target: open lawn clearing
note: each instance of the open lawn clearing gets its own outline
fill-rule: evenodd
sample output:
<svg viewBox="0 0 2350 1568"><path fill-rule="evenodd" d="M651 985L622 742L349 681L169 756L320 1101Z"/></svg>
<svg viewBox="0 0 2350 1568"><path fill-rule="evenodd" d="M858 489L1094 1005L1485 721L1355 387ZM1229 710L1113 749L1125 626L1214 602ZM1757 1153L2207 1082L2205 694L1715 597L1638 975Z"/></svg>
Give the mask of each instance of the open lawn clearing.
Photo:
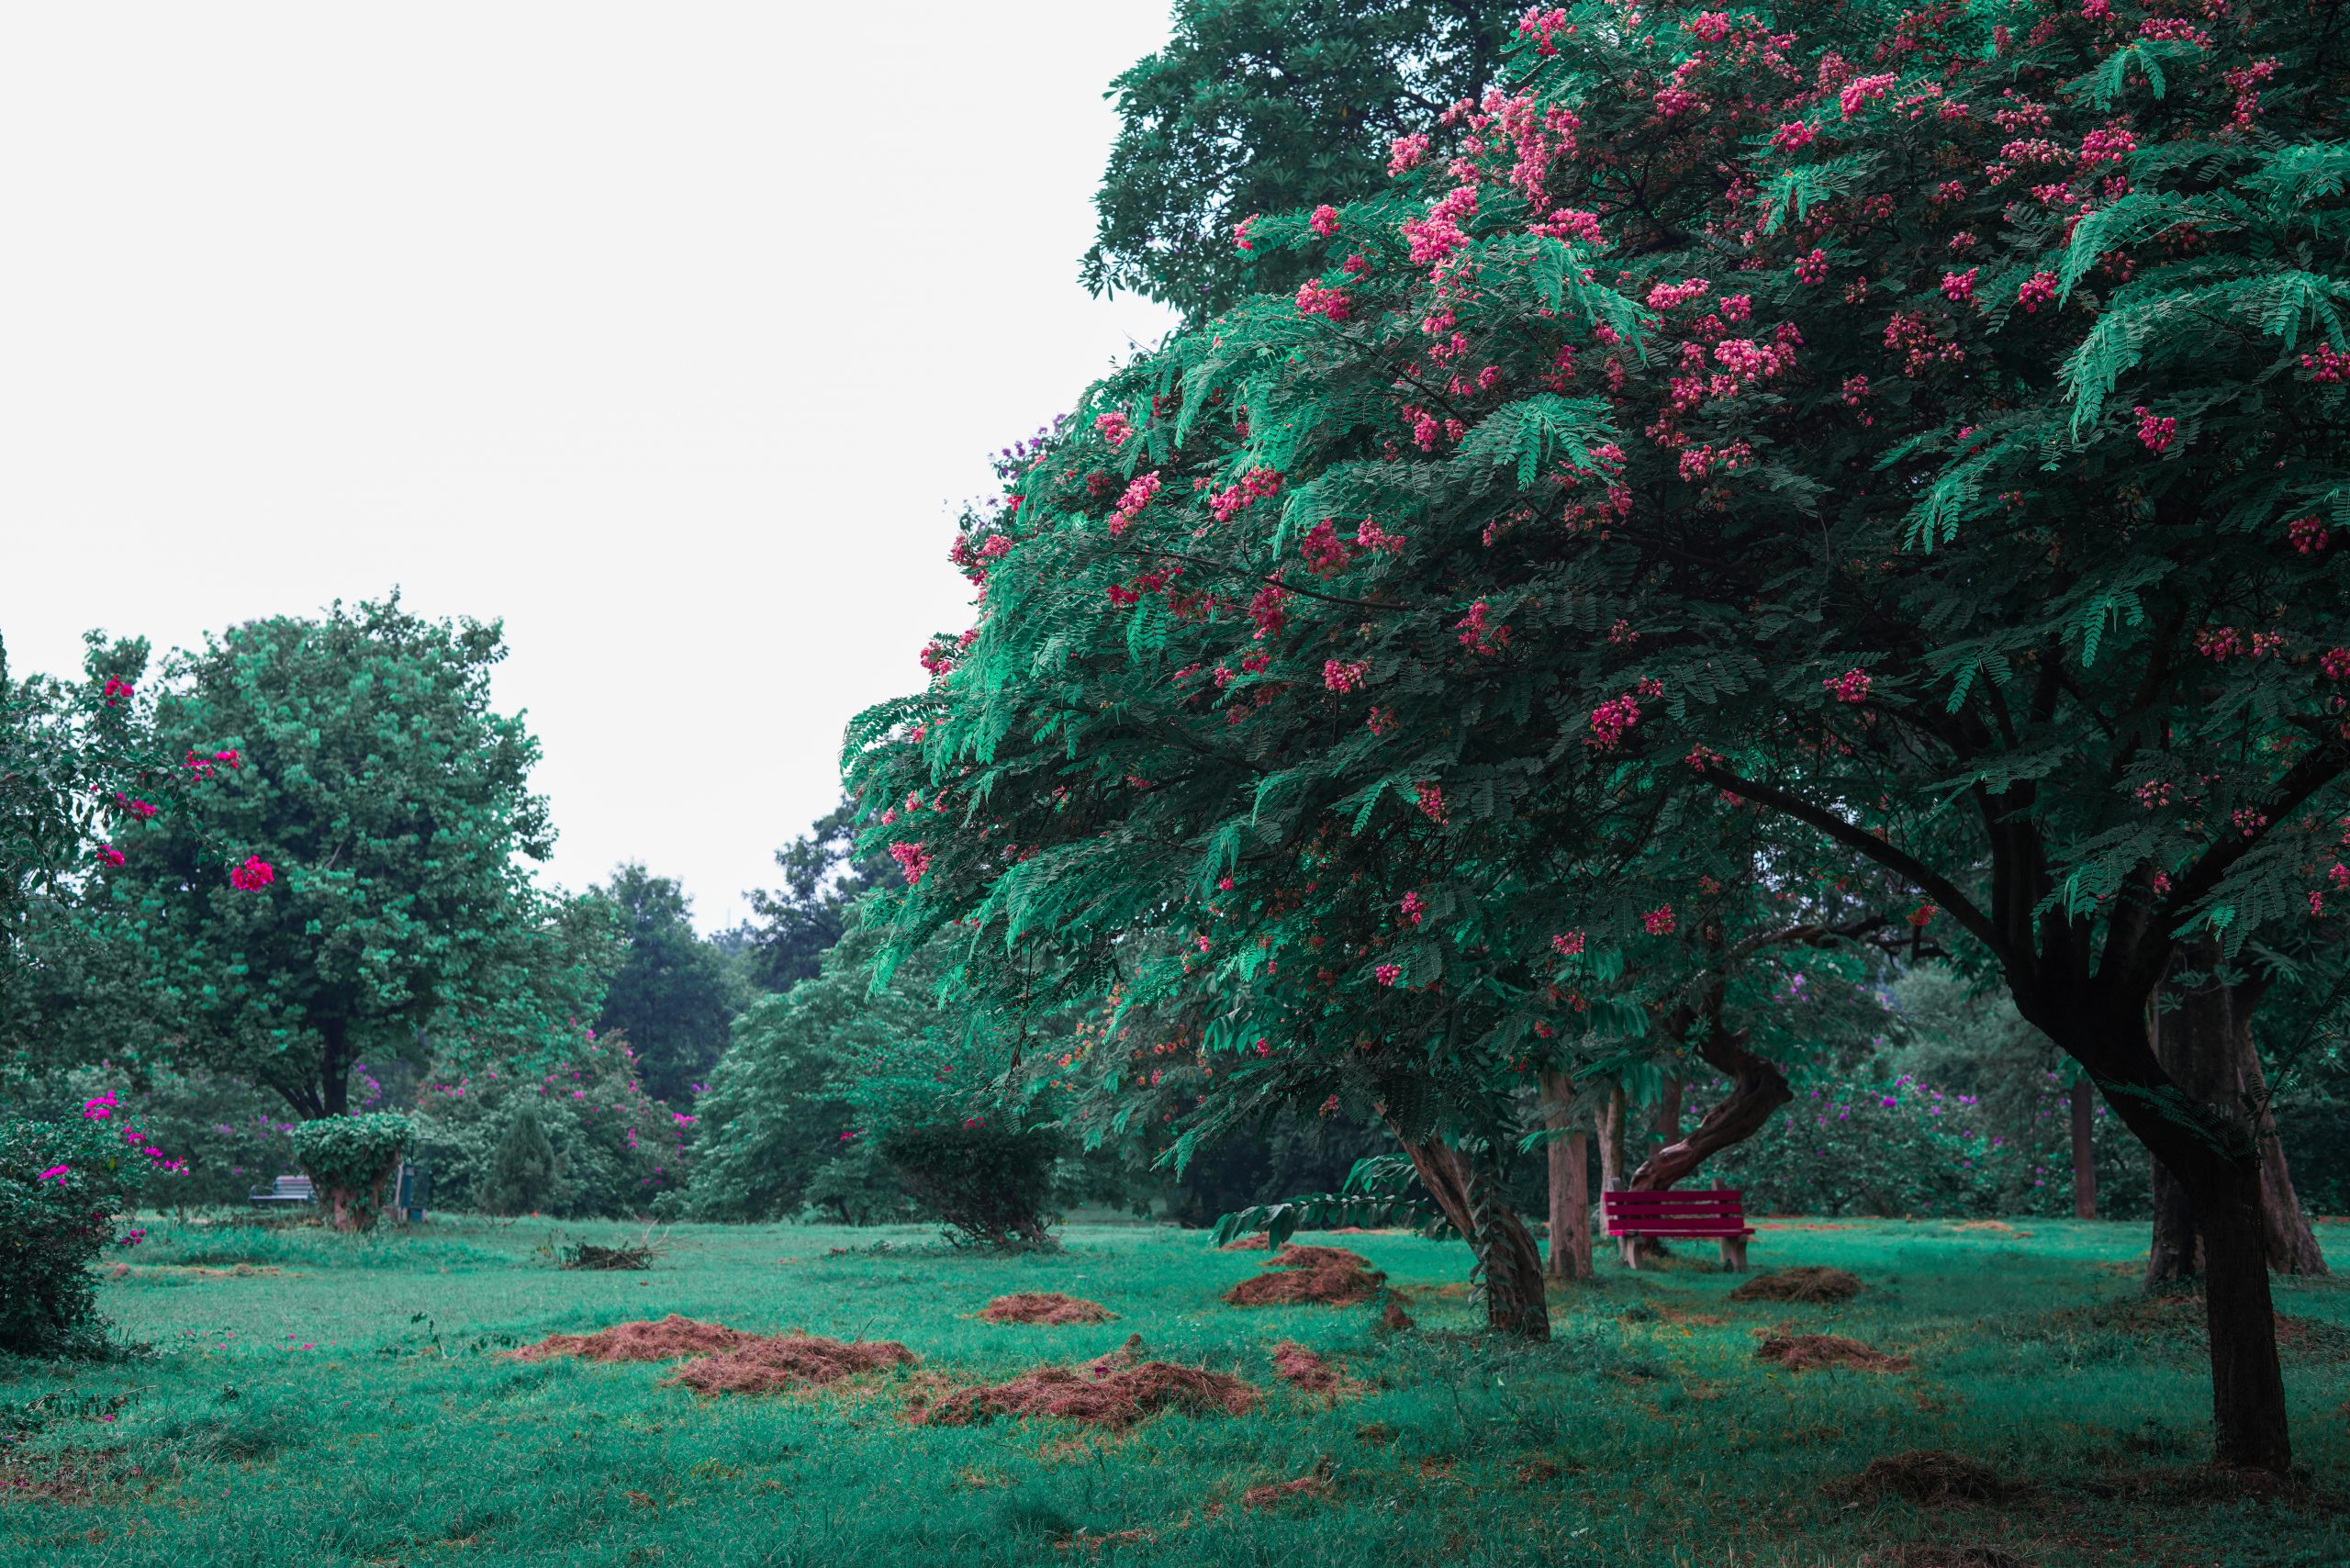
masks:
<svg viewBox="0 0 2350 1568"><path fill-rule="evenodd" d="M984 1564L1095 1560L1134 1563L1524 1564L2311 1564L2349 1562L2350 1286L2277 1281L2302 1487L2266 1498L2203 1473L2210 1402L2196 1310L2144 1303L2134 1278L2144 1226L2033 1220L2016 1233L1929 1221L1763 1231L1752 1263L1841 1267L1863 1282L1843 1304L1729 1300L1740 1279L1696 1257L1553 1294L1554 1340L1530 1348L1474 1335L1464 1248L1383 1233L1333 1238L1384 1272L1419 1328L1379 1332L1380 1305L1231 1307L1218 1298L1266 1262L1166 1228L1073 1226L1059 1254L1003 1257L951 1251L919 1228L679 1227L671 1252L644 1273L561 1271L543 1251L550 1226L455 1218L375 1238L157 1220L104 1305L152 1357L80 1370L15 1363L0 1376L0 1563L209 1568L284 1563ZM673 1315L755 1332L901 1342L918 1358L810 1392L702 1397L665 1380L676 1366L506 1356L545 1337ZM1177 1404L1120 1427L1044 1419L913 1424L910 1410L1046 1367L1120 1369L1139 1361L1229 1374L1262 1394L1239 1416ZM1909 1361L1908 1370L1788 1370L1755 1358L1764 1336L1834 1335ZM1024 1325L979 1316L998 1296L1062 1291L1116 1315L1102 1324ZM1285 1339L1327 1358L1354 1384L1334 1399L1284 1381L1271 1353ZM1917 1452L1954 1454L1990 1472L1987 1486L1927 1460L1868 1466ZM2324 1225L2338 1266L2350 1266L2350 1227ZM634 1232L594 1225L565 1230L610 1243Z"/></svg>

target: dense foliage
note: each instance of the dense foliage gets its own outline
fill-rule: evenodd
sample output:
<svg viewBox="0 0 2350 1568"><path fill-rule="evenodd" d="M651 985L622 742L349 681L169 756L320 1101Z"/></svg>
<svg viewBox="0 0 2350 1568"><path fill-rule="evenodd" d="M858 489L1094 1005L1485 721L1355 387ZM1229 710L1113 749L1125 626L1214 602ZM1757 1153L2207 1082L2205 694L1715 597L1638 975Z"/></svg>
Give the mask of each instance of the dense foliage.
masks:
<svg viewBox="0 0 2350 1568"><path fill-rule="evenodd" d="M324 1116L297 1124L289 1134L290 1148L300 1170L312 1180L320 1214L337 1230L365 1230L375 1223L398 1163L414 1140L414 1128L408 1117L392 1112Z"/></svg>
<svg viewBox="0 0 2350 1568"><path fill-rule="evenodd" d="M79 1115L48 1122L0 1116L0 1354L50 1356L99 1354L106 1350L107 1324L99 1313L91 1265L107 1245L137 1246L142 1230L119 1231L117 1216L134 1207L152 1173L183 1170L141 1128L123 1116L113 1095L91 1099Z"/></svg>
<svg viewBox="0 0 2350 1568"><path fill-rule="evenodd" d="M649 1093L676 1106L689 1105L726 1045L729 1027L738 1004L734 977L722 953L697 935L690 921L690 902L674 879L650 875L641 864L622 865L598 892L618 907L624 953L606 991L597 1026L599 1033L625 1035L637 1053L638 1070Z"/></svg>
<svg viewBox="0 0 2350 1568"><path fill-rule="evenodd" d="M520 722L491 711L487 676L504 652L497 626L413 617L394 599L304 619L283 617L247 622L171 663L156 709L157 735L207 782L184 812L160 814L125 830L125 864L106 868L100 932L120 973L109 993L124 998L118 1058L233 1072L271 1090L306 1118L346 1111L352 1065L420 1057L424 1025L453 1006L488 991L504 945L532 905L516 857L543 857L551 839L543 802L526 791L536 746ZM254 847L255 864L279 872L223 886L204 866L210 836Z"/></svg>

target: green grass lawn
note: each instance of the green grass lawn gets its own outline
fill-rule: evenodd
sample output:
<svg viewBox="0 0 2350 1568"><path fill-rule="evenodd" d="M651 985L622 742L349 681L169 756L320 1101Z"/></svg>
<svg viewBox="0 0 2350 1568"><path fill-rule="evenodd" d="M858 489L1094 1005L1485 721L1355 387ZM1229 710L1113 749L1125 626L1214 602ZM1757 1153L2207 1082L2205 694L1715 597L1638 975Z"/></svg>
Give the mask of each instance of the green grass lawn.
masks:
<svg viewBox="0 0 2350 1568"><path fill-rule="evenodd" d="M1387 1234L1337 1238L1391 1275L1420 1327L1385 1335L1371 1306L1229 1308L1216 1298L1264 1256L1210 1251L1198 1232L1079 1226L1052 1257L957 1253L916 1228L679 1227L675 1250L646 1273L565 1273L539 1252L551 1227L457 1218L375 1238L161 1221L104 1305L152 1357L78 1370L0 1362L0 1562L49 1565L354 1563L979 1564L1070 1562L1235 1564L1998 1564L1926 1550L1972 1543L2029 1564L2348 1563L2350 1287L2279 1282L2296 1440L2307 1483L2265 1499L2205 1474L2209 1392L2194 1311L2146 1307L2136 1287L2143 1226L2027 1221L2011 1232L1929 1222L1773 1226L1755 1238L1755 1269L1809 1262L1850 1269L1868 1288L1844 1306L1728 1303L1738 1279L1694 1260L1553 1294L1553 1341L1514 1347L1474 1334L1463 1247ZM513 1361L498 1352L542 1337L675 1312L750 1329L901 1339L923 1365L815 1394L695 1398L653 1366ZM907 1394L939 1380L990 1381L1112 1350L1137 1332L1152 1355L1239 1373L1269 1394L1252 1415L1206 1419L1166 1413L1117 1434L1045 1420L946 1428L907 1424ZM2031 1486L2000 1505L1920 1505L1839 1489L1873 1459L1913 1449L1951 1450ZM1755 1331L1790 1323L1913 1358L1908 1372L1786 1373L1754 1359ZM1066 1290L1121 1315L1098 1327L996 1327L971 1316L999 1293ZM1267 1351L1285 1337L1337 1358L1372 1390L1330 1406L1276 1381ZM1261 1509L1241 1504L1248 1487L1321 1473L1334 1490ZM2324 1226L2339 1264L2350 1265L2350 1229ZM591 1225L565 1233L610 1242L634 1231Z"/></svg>

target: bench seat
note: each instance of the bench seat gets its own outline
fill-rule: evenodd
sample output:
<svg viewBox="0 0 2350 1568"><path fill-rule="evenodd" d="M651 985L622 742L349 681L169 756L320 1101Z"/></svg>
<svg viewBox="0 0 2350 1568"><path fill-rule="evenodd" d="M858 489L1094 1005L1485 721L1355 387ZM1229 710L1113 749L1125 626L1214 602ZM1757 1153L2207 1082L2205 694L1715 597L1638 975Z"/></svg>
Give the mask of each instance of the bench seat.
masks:
<svg viewBox="0 0 2350 1568"><path fill-rule="evenodd" d="M298 1175L277 1176L269 1189L249 1192L248 1202L257 1206L314 1203L315 1197L313 1183L309 1177Z"/></svg>
<svg viewBox="0 0 2350 1568"><path fill-rule="evenodd" d="M1745 1221L1741 1192L1726 1189L1683 1192L1670 1190L1637 1192L1618 1189L1602 1193L1606 1234L1617 1239L1626 1266L1638 1269L1638 1240L1641 1238L1717 1240L1724 1268L1742 1271L1746 1267L1747 1238L1755 1234Z"/></svg>

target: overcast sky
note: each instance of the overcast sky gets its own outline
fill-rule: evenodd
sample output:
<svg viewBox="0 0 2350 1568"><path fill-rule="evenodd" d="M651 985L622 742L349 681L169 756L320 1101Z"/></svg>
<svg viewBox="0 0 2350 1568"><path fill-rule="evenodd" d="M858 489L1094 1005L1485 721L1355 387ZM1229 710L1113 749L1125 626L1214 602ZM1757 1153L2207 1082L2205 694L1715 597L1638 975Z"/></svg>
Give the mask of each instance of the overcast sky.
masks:
<svg viewBox="0 0 2350 1568"><path fill-rule="evenodd" d="M1090 299L1074 281L1113 118L1101 94L1113 75L1165 39L1167 0L1020 0L1007 4L542 6L473 0L462 5L17 6L0 41L0 628L16 670L73 671L85 627L186 646L235 622L400 589L420 612L503 619L513 653L496 680L501 707L528 710L561 838L551 876L579 888L631 857L685 882L705 930L733 923L747 889L774 882L771 853L837 799L837 740L855 710L919 684L922 641L969 623L968 587L945 561L955 504L988 487L987 454L1035 429L1167 317L1146 301Z"/></svg>

